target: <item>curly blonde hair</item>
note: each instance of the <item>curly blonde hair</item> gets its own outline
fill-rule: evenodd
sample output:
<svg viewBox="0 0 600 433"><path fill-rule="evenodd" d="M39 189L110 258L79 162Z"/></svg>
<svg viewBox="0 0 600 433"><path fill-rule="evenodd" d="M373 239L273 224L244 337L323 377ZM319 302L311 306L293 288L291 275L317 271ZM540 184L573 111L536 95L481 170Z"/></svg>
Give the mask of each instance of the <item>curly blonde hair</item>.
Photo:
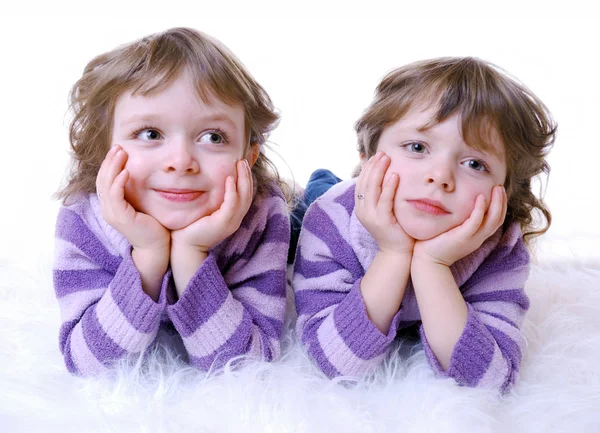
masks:
<svg viewBox="0 0 600 433"><path fill-rule="evenodd" d="M551 223L551 213L542 198L536 197L532 190L532 178L543 174L548 176L550 169L546 157L555 141L557 126L546 106L524 85L497 66L477 58L467 57L463 58L445 57L412 63L392 71L386 75L376 89L374 100L355 124L358 140L358 152L368 158L376 153L379 139L384 129L397 121L415 104L437 104L437 111L429 126L445 121L450 115L459 114L461 121L461 132L466 143L477 149L490 150L490 137L497 135L504 145L506 154L507 176L504 185L509 199L505 227L515 221L519 222L526 241L547 231ZM534 222L536 211L546 221Z"/></svg>
<svg viewBox="0 0 600 433"><path fill-rule="evenodd" d="M69 136L72 152L72 162L66 186L56 193L56 197L66 203L77 193L92 193L96 191L95 181L100 167L110 147L115 102L124 91L139 92L145 96L158 92L169 84L186 68L193 74L199 96L205 103L209 103L212 94L228 104L239 104L244 108L245 118L246 149L251 145L259 145L261 150L252 170L253 180L258 194L265 193L275 184L279 186L289 203L291 196L288 185L280 179L278 170L263 151L270 133L278 125L279 117L268 94L253 78L238 59L222 44L199 31L187 28L174 28L166 31L150 35L96 57L87 64L81 77L73 86L70 93L70 107L73 117L70 123Z"/></svg>

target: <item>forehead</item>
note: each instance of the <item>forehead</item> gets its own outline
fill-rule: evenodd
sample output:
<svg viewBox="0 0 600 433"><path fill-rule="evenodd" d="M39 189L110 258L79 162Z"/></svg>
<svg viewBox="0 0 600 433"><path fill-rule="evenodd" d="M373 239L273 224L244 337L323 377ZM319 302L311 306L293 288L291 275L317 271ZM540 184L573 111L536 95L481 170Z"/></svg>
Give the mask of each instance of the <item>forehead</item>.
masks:
<svg viewBox="0 0 600 433"><path fill-rule="evenodd" d="M201 95L190 74L182 73L171 81L150 87L151 91L144 91L139 87L132 88L121 93L115 102L115 118L149 115L160 117L174 118L183 115L221 120L235 124L244 124L245 113L242 106L236 103L232 104L225 103L211 92Z"/></svg>
<svg viewBox="0 0 600 433"><path fill-rule="evenodd" d="M410 106L402 116L386 128L396 132L410 132L434 137L439 134L441 139L449 132L458 135L467 146L479 151L490 154L502 160L505 158L505 146L495 126L484 118L476 119L464 119L459 111L440 119L440 108L435 104L417 103Z"/></svg>

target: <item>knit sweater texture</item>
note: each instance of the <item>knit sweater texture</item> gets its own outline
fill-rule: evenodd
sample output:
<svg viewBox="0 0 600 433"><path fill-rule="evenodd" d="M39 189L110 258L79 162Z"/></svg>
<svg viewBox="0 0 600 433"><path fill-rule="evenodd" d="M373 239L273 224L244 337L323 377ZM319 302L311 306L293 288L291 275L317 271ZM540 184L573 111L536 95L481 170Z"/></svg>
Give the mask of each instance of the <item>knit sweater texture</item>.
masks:
<svg viewBox="0 0 600 433"><path fill-rule="evenodd" d="M143 292L140 275L131 258L132 248L127 239L103 220L98 199L95 194L81 195L73 204L61 207L56 224L55 255L53 274L55 292L60 308L62 323L59 334L59 344L67 369L74 374L88 376L99 375L115 361L128 355L143 352L155 342L159 330L168 329L182 341L190 364L203 370L222 365L235 356L247 355L267 360L278 359L285 310L286 267L290 230L290 224L285 200L278 189L273 188L270 194L256 198L237 231L211 249L207 257L190 280L181 297L177 299L170 269L164 276L159 298L156 302Z"/></svg>
<svg viewBox="0 0 600 433"><path fill-rule="evenodd" d="M526 341L520 329L530 302L524 290L524 285L528 276L530 258L518 224L513 223L505 230L500 229L483 243L479 249L453 264L451 270L468 308L468 317L466 325L452 352L449 368L444 372L428 343L424 332L414 291L410 278L399 311L394 315L388 334L381 333L368 317L360 289L360 283L378 250L375 240L358 220L354 211L355 179L338 183L309 207L303 222L294 267L293 284L298 317L296 326L297 334L320 369L330 377L341 376L362 376L372 373L388 355L399 330L415 325L419 326L420 336L428 362L438 375L454 378L460 385L493 388L506 392L516 381Z"/></svg>

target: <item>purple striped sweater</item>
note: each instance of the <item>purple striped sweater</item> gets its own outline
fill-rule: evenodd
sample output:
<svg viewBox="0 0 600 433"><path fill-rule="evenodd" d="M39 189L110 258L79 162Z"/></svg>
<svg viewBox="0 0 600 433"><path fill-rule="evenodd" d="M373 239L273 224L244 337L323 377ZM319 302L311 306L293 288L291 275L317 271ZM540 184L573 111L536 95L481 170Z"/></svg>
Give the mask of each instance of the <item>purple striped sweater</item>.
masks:
<svg viewBox="0 0 600 433"><path fill-rule="evenodd" d="M421 322L414 291L409 281L400 309L396 314L387 335L382 334L368 317L360 290L360 282L377 252L376 242L358 220L354 211L355 179L337 184L311 205L304 219L296 256L293 280L297 313L297 332L309 353L323 372L329 376L361 376L370 373L381 364L399 330ZM451 266L451 270L467 304L469 313L466 327L454 348L448 370L443 371L431 349L421 326L420 333L427 359L435 372L442 376L454 378L460 385L490 387L505 392L516 380L525 343L520 327L530 303L523 287L529 272L529 255L519 227L515 222L503 233L501 228L477 250Z"/></svg>
<svg viewBox="0 0 600 433"><path fill-rule="evenodd" d="M102 219L99 202L95 194L83 196L73 204L60 208L56 228L55 262L53 272L54 286L61 313L62 323L59 334L59 345L69 372L86 376L99 374L114 361L127 355L142 352L154 342L160 327L176 329L183 341L190 364L206 371L212 365L221 366L234 356L246 354L268 360L279 358L285 308L286 267L290 230L289 218L284 197L278 191L267 197L256 198L238 230L211 250L208 257L193 276L180 299L173 303L174 286L170 270L164 276L159 301L155 302L142 291L140 276L131 259L131 246L125 238Z"/></svg>

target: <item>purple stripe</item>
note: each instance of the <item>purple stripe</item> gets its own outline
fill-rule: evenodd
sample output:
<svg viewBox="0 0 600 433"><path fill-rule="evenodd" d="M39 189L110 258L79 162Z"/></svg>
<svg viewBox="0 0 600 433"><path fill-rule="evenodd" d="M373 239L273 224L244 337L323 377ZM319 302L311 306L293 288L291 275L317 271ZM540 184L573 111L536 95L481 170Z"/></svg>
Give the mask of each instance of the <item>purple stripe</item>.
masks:
<svg viewBox="0 0 600 433"><path fill-rule="evenodd" d="M53 270L53 279L56 296L59 298L78 291L96 289L108 286L113 277L104 269L89 269L85 270Z"/></svg>
<svg viewBox="0 0 600 433"><path fill-rule="evenodd" d="M527 310L530 305L529 299L524 290L520 289L510 289L512 290L494 291L465 296L465 301L471 303L494 301L500 301L518 304L523 310Z"/></svg>
<svg viewBox="0 0 600 433"><path fill-rule="evenodd" d="M79 320L73 320L62 324L59 333L59 344L60 350L63 355L66 367L69 372L73 374L77 374L78 372L76 367L73 361L71 350L71 337L72 331L77 324Z"/></svg>
<svg viewBox="0 0 600 433"><path fill-rule="evenodd" d="M171 306L169 308L174 310L178 310L176 314L171 314L170 316L174 323L178 331L182 337L188 337L191 335L209 320L223 305L227 299L227 297L218 300L219 304L210 312L206 311L206 308L196 305L196 297L192 296L185 296L185 292L181 299L179 299L178 303ZM215 299L211 299L211 307L217 300ZM187 312L192 311L197 313L192 316ZM179 317L183 317L182 321ZM199 313L201 310L202 314ZM191 288L186 289L190 290Z"/></svg>
<svg viewBox="0 0 600 433"><path fill-rule="evenodd" d="M95 305L86 311L81 322L83 329L83 336L86 343L91 352L99 362L105 365L110 361L120 358L127 352L108 337L102 328L98 320L96 312L96 305Z"/></svg>
<svg viewBox="0 0 600 433"><path fill-rule="evenodd" d="M519 329L519 326L513 322L513 321L502 315L498 313L488 311L484 310L477 310L480 312L498 319L510 325L515 328Z"/></svg>
<svg viewBox="0 0 600 433"><path fill-rule="evenodd" d="M333 313L334 317L334 323L336 330L353 354L359 358L366 361L382 354L388 349L388 345L381 345L378 349L371 344L374 340L374 336L372 332L367 335L360 335L352 322L357 319L354 317L349 317L345 315L341 308L336 308Z"/></svg>
<svg viewBox="0 0 600 433"><path fill-rule="evenodd" d="M352 247L344 238L339 231L338 228L326 212L321 209L316 202L308 211L304 221L304 225L311 233L326 244L329 249L335 256L335 260L341 264L346 269L350 271L354 280L360 278L364 275L364 271Z"/></svg>
<svg viewBox="0 0 600 433"><path fill-rule="evenodd" d="M522 356L521 351L517 343L504 333L496 329L489 326L486 326L489 331L493 336L499 346L504 358L509 362L508 371L508 376L500 390L503 394L515 383L520 363Z"/></svg>
<svg viewBox="0 0 600 433"><path fill-rule="evenodd" d="M356 187L356 184L354 184L349 188L342 194L333 201L342 205L350 216L355 206L355 200L354 195Z"/></svg>
<svg viewBox="0 0 600 433"><path fill-rule="evenodd" d="M207 370L214 364L215 368L220 368L225 364L233 357L247 353L250 347L252 333L251 318L245 310L242 321L233 334L223 345L223 346L214 353L205 357L200 358L189 355L191 364L203 370Z"/></svg>
<svg viewBox="0 0 600 433"><path fill-rule="evenodd" d="M290 226L289 219L280 215L273 215L268 219L266 228L262 231L257 231L253 232L244 249L241 253L236 253L230 256L224 255L219 257L218 264L219 268L223 269L223 273L227 272L231 266L239 260L249 260L255 255L259 247L268 243L282 243L281 251L282 263L285 263L283 257L287 258L290 235Z"/></svg>
<svg viewBox="0 0 600 433"><path fill-rule="evenodd" d="M286 277L286 271L282 270L270 270L253 276L242 281L229 286L231 291L233 291L237 288L245 286L252 287L258 290L259 292L273 296L285 297Z"/></svg>
<svg viewBox="0 0 600 433"><path fill-rule="evenodd" d="M326 291L317 289L315 290L303 290L295 293L295 300L296 308L299 314L304 314L313 315L326 308L340 303L349 294L346 292L340 292Z"/></svg>
<svg viewBox="0 0 600 433"><path fill-rule="evenodd" d="M319 327L324 319L321 319L313 322L308 322L304 330L302 337L302 344L306 347L308 352L318 366L329 378L333 378L342 375L331 363L318 342L317 333L318 325Z"/></svg>
<svg viewBox="0 0 600 433"><path fill-rule="evenodd" d="M283 321L271 318L264 315L258 310L251 305L243 304L245 310L249 313L252 318L253 323L257 325L260 330L266 335L273 338L280 339L283 327Z"/></svg>
<svg viewBox="0 0 600 433"><path fill-rule="evenodd" d="M57 221L56 232L57 237L72 243L102 268L106 269L114 275L121 261L121 257L112 255L86 224L78 214L66 208L61 208Z"/></svg>
<svg viewBox="0 0 600 433"><path fill-rule="evenodd" d="M528 266L530 259L529 254L523 242L519 242L513 247L499 247L495 248L468 280L461 288L461 291L464 292L481 281L489 278L492 274L509 272ZM524 280L528 274L524 272Z"/></svg>
<svg viewBox="0 0 600 433"><path fill-rule="evenodd" d="M294 272L301 275L305 278L315 278L330 274L337 271L345 269L343 265L333 260L323 261L313 261L306 259L302 256L301 244L299 242L297 252Z"/></svg>
<svg viewBox="0 0 600 433"><path fill-rule="evenodd" d="M504 333L496 328L486 325L486 327L490 333L491 333L499 347L503 355L510 363L510 367L517 370L521 359L521 351L518 345L514 340Z"/></svg>

